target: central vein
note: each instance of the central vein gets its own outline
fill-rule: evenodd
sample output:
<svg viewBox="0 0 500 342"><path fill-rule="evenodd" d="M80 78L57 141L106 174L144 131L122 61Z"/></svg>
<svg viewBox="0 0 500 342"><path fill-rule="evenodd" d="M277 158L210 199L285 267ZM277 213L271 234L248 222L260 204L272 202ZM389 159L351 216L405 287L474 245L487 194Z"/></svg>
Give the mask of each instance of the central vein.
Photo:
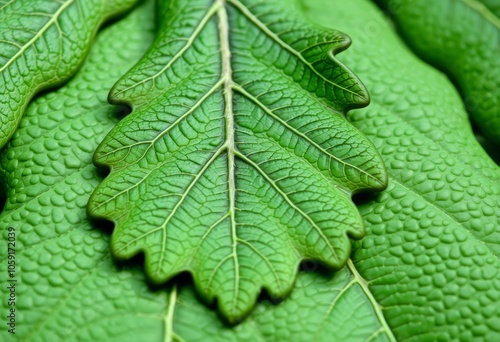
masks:
<svg viewBox="0 0 500 342"><path fill-rule="evenodd" d="M225 6L225 0L219 0L219 7L218 11L220 43L222 65L221 78L223 82L225 107L224 111L225 123L225 143L227 150L228 176L228 186L229 212L231 232L232 248L232 257L234 262L235 282L235 291L234 298L238 298L239 280L239 266L236 247L237 247L236 223L235 218L235 161L234 152L235 148L234 139L234 123L233 104L232 81L231 54L229 40L229 27L227 14ZM232 302L236 305L236 300Z"/></svg>

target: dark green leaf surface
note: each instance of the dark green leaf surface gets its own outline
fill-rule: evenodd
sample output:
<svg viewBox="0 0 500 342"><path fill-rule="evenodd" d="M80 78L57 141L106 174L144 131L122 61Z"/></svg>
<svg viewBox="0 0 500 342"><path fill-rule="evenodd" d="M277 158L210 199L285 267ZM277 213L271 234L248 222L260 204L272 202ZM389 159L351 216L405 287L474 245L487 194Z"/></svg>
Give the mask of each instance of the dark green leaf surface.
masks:
<svg viewBox="0 0 500 342"><path fill-rule="evenodd" d="M212 311L210 311L197 300L192 290L186 287L180 293L172 292L169 303L172 317L173 340L182 341L260 341L278 342L299 341L368 341L373 342L396 341L387 326L383 316L379 316L366 292L363 280L353 275L347 267L333 274L301 273L290 296L282 303L263 302L258 304L256 308L246 320L232 328L222 324L219 317Z"/></svg>
<svg viewBox="0 0 500 342"><path fill-rule="evenodd" d="M0 5L0 147L4 146L14 132L31 98L40 90L66 80L73 75L84 58L97 29L105 19L130 7L137 0L1 0Z"/></svg>
<svg viewBox="0 0 500 342"><path fill-rule="evenodd" d="M310 273L300 272L293 292L280 304L263 300L246 320L233 327L226 326L217 313L198 300L192 288L179 284L171 291L155 291L148 287L140 267L117 267L110 256L108 236L85 219L85 204L91 192L100 180L90 159L97 144L115 123L116 110L105 103L106 90L145 51L153 35L144 25L152 22L152 9L145 7L102 33L82 70L68 85L35 101L20 124L23 134L17 135L1 154L0 176L8 188L8 204L0 219L2 242L6 240L5 226L18 226L18 277L22 285L18 290L18 326L15 337L0 331L1 341L230 341L384 341L405 340L421 341L452 340L498 341L500 280L496 231L499 226L499 170L475 142L459 97L448 80L409 54L369 0L302 0L302 7L314 21L341 28L352 35L355 45L341 57L364 79L372 94L372 107L355 111L350 118L377 144L390 170L390 188L372 201L360 206L367 225L367 237L354 245L354 254L347 267L337 272L324 274L313 268ZM5 272L0 272L0 283L5 284ZM0 249L0 259L5 259L6 249ZM2 300L0 307L4 313L7 304ZM332 23L332 12L338 18Z"/></svg>
<svg viewBox="0 0 500 342"><path fill-rule="evenodd" d="M300 260L313 259L337 268L343 267L350 253L349 236L359 239L363 234L363 224L350 195L366 189L384 189L386 180L385 169L377 153L366 139L348 123L343 114L347 109L366 105L368 100L364 88L353 74L332 56L349 45L348 37L340 33L315 27L289 11L290 4L285 1L217 1L199 0L188 3L181 1L159 1L160 33L147 55L123 78L116 84L109 97L113 102L129 104L134 110L106 138L96 152L95 163L111 168L111 173L97 189L89 201L89 213L95 217L112 220L116 225L112 239L113 255L125 259L144 251L147 274L156 282L162 282L183 271L191 271L198 291L211 302L216 297L223 313L232 321L250 311L263 286L273 296L282 297L291 290Z"/></svg>
<svg viewBox="0 0 500 342"><path fill-rule="evenodd" d="M406 41L417 54L447 74L457 85L462 94L465 105L475 122L481 129L485 137L491 139L496 145L500 145L500 20L477 0L401 0L396 2L391 14ZM386 7L390 0L376 0Z"/></svg>

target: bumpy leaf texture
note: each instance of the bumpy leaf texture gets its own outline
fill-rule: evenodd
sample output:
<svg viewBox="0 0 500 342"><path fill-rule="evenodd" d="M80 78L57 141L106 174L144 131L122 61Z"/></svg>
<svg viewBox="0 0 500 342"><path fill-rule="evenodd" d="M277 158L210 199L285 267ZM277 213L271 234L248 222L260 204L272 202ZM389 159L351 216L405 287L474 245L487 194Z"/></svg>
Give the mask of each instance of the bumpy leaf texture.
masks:
<svg viewBox="0 0 500 342"><path fill-rule="evenodd" d="M500 145L500 19L477 0L445 0L441 1L427 0L400 0L390 9L393 18L406 41L415 52L424 59L445 72L457 85L462 94L465 105L477 125L485 136L497 145ZM391 0L376 0L386 8Z"/></svg>
<svg viewBox="0 0 500 342"><path fill-rule="evenodd" d="M313 26L291 11L289 1L159 1L160 33L148 54L116 85L109 95L112 102L129 104L134 110L105 139L94 155L96 164L111 167L111 173L96 190L88 204L91 216L112 220L116 225L112 238L113 255L126 259L142 251L145 255L146 272L156 282L162 282L183 271L191 272L199 292L211 302L215 297L224 315L234 321L250 311L263 286L274 297L282 297L291 290L300 261L311 258L336 268L343 267L350 253L349 237L358 238L363 235L363 224L350 195L366 189L384 189L386 182L386 173L380 158L370 142L348 123L343 114L347 109L366 105L368 99L363 86L354 75L334 58L334 54L348 47L349 39L343 34Z"/></svg>
<svg viewBox="0 0 500 342"><path fill-rule="evenodd" d="M104 20L130 7L137 0L1 0L0 5L0 147L4 146L14 132L30 100L38 91L66 80L75 73L85 56L92 40L98 28Z"/></svg>
<svg viewBox="0 0 500 342"><path fill-rule="evenodd" d="M120 340L124 333L129 340L160 340L162 333L162 321L148 318L162 313L166 296L162 293L151 293L141 271L136 271L131 267L117 267L110 256L108 235L103 230L94 228L88 220L85 209L89 196L100 180L92 163L92 155L99 142L116 123L116 108L107 104L106 96L112 84L140 58L153 39L151 14L152 6L143 8L100 34L84 66L68 84L35 100L28 108L19 126L19 131L2 151L0 162L0 178L6 186L8 198L0 218L2 242L6 247L8 225L16 229L17 328L15 335L8 334L3 326L0 341L31 341ZM0 262L6 266L7 248L0 248ZM8 314L7 300L1 300L2 318ZM7 272L1 271L0 276L2 287L6 284Z"/></svg>

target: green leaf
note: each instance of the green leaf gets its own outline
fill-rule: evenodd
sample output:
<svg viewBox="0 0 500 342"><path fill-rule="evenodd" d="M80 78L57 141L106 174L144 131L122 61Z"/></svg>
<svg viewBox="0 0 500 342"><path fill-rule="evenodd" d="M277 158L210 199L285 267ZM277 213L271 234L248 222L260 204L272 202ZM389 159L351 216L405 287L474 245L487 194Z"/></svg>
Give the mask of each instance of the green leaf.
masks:
<svg viewBox="0 0 500 342"><path fill-rule="evenodd" d="M37 92L66 80L74 74L84 58L97 29L105 19L131 7L136 0L9 0L1 0L0 6L0 148L5 145L15 131L30 100Z"/></svg>
<svg viewBox="0 0 500 342"><path fill-rule="evenodd" d="M238 325L227 326L217 312L201 303L192 288L179 279L171 290L147 286L140 266L115 264L109 252L109 239L100 226L86 220L85 205L90 194L101 178L91 163L92 151L116 121L117 110L106 103L106 93L113 82L140 57L153 37L151 29L143 27L152 24L152 8L147 6L107 29L99 36L88 60L74 79L57 91L45 94L31 104L20 125L20 132L0 154L0 176L7 186L8 204L0 217L1 241L6 246L8 225L17 227L18 303L16 336L2 332L2 341L306 341L390 341L399 340L422 341L475 340L496 341L500 339L500 270L498 258L499 197L500 171L475 141L459 96L447 79L409 53L375 7L367 0L296 0L315 22L338 27L353 35L354 45L342 57L365 81L372 94L372 106L354 111L350 118L376 143L389 167L389 188L373 200L360 200L367 228L367 237L354 245L352 260L347 267L335 272L321 272L310 262L304 265L311 273L300 272L293 291L281 302L261 299L250 315ZM5 266L6 248L0 248L0 260ZM0 305L3 316L8 303L3 299ZM5 285L6 272L1 271L0 282ZM337 18L333 24L332 12Z"/></svg>
<svg viewBox="0 0 500 342"><path fill-rule="evenodd" d="M210 302L216 297L223 314L233 321L248 313L263 287L274 297L284 296L291 290L301 259L313 259L336 268L343 267L350 253L349 237L360 238L363 234L363 223L350 196L364 189L384 189L386 181L385 169L374 147L341 115L348 109L366 105L368 99L363 86L353 74L334 58L334 54L348 47L349 41L344 34L315 27L288 10L290 4L282 0L259 2L197 0L186 6L180 1L159 1L160 30L154 45L140 62L116 84L109 97L113 103L126 103L134 110L114 128L97 150L94 158L95 164L111 168L111 173L95 191L89 203L89 213L94 217L112 220L115 224L112 240L113 255L125 259L144 251L147 275L155 282L163 282L183 271L192 272L197 290Z"/></svg>
<svg viewBox="0 0 500 342"><path fill-rule="evenodd" d="M445 0L437 2L433 0L403 0L398 2L392 13L394 19L405 40L418 55L447 74L457 85L462 94L465 105L474 120L485 136L497 145L500 144L500 19L477 0ZM387 7L390 0L377 0Z"/></svg>
<svg viewBox="0 0 500 342"><path fill-rule="evenodd" d="M172 341L274 341L278 342L297 341L375 341L379 342L395 340L383 317L378 317L364 291L364 285L348 271L347 267L333 274L301 273L290 296L281 303L266 301L261 302L247 319L238 325L231 327L223 324L215 312L200 304L191 288L183 286L181 291L174 290L170 294L167 315L170 319L169 324ZM167 334L164 340L169 340Z"/></svg>

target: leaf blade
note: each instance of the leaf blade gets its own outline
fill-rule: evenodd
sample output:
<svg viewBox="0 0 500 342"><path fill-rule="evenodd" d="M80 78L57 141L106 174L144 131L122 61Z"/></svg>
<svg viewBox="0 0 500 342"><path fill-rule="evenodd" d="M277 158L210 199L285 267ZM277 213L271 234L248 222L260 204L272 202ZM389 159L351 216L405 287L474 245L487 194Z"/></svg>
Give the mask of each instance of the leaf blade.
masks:
<svg viewBox="0 0 500 342"><path fill-rule="evenodd" d="M100 179L91 161L93 152L101 139L116 123L116 108L106 103L106 94L114 81L138 60L154 37L151 22L152 4L144 4L125 19L100 33L83 67L70 82L56 91L43 95L31 103L19 126L19 132L0 153L0 177L6 182L7 202L0 216L1 240L7 244L7 230L2 227L13 226L16 230L16 277L18 281L16 307L17 326L15 335L4 332L2 341L34 340L69 341L86 340L117 341L123 338L159 340L163 337L162 315L168 298L164 292L151 292L142 271L133 266L115 265L109 252L109 236L102 228L94 227L85 213L88 198ZM7 264L7 248L0 250L0 259ZM7 282L8 272L1 272L0 277L3 284ZM10 309L6 301L2 301L1 307L4 312ZM128 37L126 45L119 40Z"/></svg>
<svg viewBox="0 0 500 342"><path fill-rule="evenodd" d="M285 6L281 1L258 3L250 8L249 3L199 0L187 11L181 3L159 4L164 22L155 45L132 70L117 83L110 94L111 102L130 104L134 109L101 144L94 157L95 164L111 168L111 173L94 193L88 205L91 216L112 220L115 224L112 247L115 257L127 259L140 252L145 253L146 272L156 282L163 282L183 271L192 272L197 290L210 301L217 297L222 312L233 321L248 313L263 286L274 296L282 296L290 290L301 258L313 258L337 268L344 264L350 252L348 236L359 237L363 234L361 219L350 199L351 194L368 189L382 189L385 185L385 171L375 150L343 117L344 110L365 104L368 100L364 88L350 71L331 57L334 52L346 48L349 42L343 34L317 29L294 16L275 28L272 24ZM255 46L248 47L242 34L249 26L251 34L285 55L281 58L260 56ZM297 40L285 32L276 33L283 26L302 27L299 33L308 32L310 38ZM171 8L179 10L168 20ZM274 85L270 90L262 86L264 82ZM286 60L295 65L282 65ZM267 20L269 27L259 20Z"/></svg>

